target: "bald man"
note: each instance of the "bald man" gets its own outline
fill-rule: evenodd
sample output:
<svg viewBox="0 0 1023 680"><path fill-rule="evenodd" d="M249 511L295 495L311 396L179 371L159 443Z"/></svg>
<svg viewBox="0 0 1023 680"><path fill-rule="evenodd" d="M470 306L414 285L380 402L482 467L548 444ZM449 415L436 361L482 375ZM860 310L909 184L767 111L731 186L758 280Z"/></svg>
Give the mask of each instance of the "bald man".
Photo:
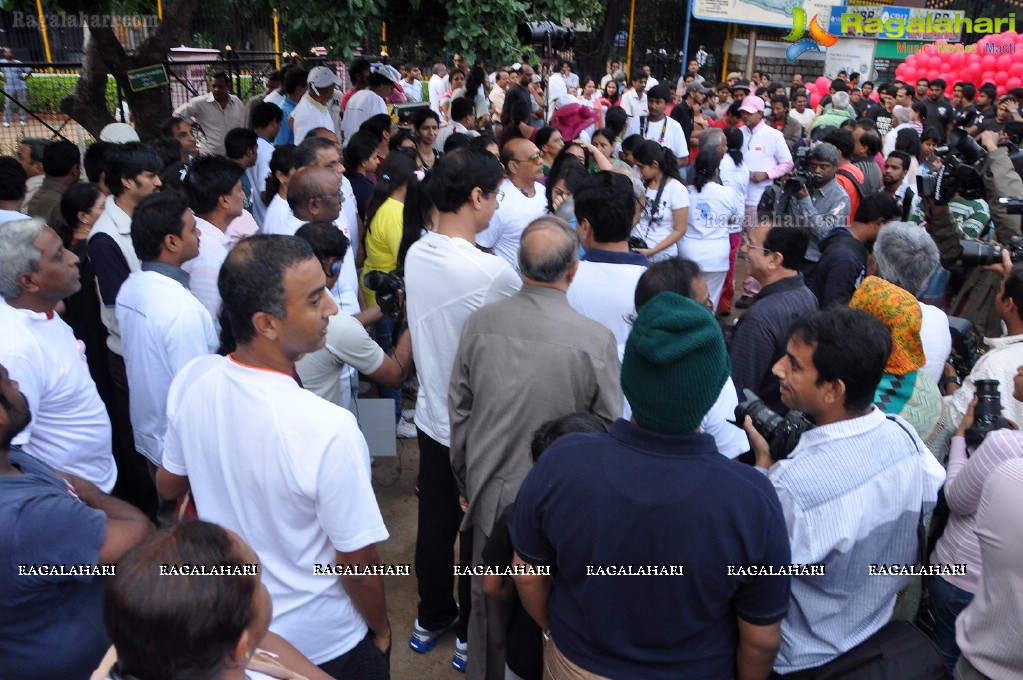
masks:
<svg viewBox="0 0 1023 680"><path fill-rule="evenodd" d="M462 530L473 530L473 564L482 564L482 551L500 514L510 505L532 464L528 435L554 416L581 411L593 413L610 422L620 417L624 403L618 377L620 365L612 332L572 309L565 295L578 267L579 242L575 232L561 218L545 217L533 221L523 230L517 263L525 285L514 296L484 306L472 314L464 325L450 383L451 457L460 492L468 504ZM504 678L507 603L482 594L482 577L473 576L469 636L472 646L467 669L470 678Z"/></svg>
<svg viewBox="0 0 1023 680"><path fill-rule="evenodd" d="M498 188L498 209L491 218L488 228L476 234L476 245L503 258L514 268L518 267L518 250L522 234L528 224L546 213L547 204L544 187L538 181L544 176L540 152L534 143L528 139L516 138L506 142L500 152L500 159L506 170L507 177Z"/></svg>

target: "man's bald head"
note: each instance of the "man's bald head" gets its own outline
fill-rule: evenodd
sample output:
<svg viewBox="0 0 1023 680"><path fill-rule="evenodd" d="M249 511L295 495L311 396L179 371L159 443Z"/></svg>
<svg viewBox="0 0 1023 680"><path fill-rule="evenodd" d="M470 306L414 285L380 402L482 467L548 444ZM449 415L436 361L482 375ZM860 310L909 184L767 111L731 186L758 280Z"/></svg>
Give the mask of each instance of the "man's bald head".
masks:
<svg viewBox="0 0 1023 680"><path fill-rule="evenodd" d="M501 162L505 166L507 175L511 178L520 178L525 181L536 181L542 174L542 167L539 161L539 150L533 142L524 138L512 138L505 143L500 152Z"/></svg>
<svg viewBox="0 0 1023 680"><path fill-rule="evenodd" d="M317 166L308 166L299 169L288 183L288 204L295 216L300 219L310 221L317 219L330 221L336 218L340 212L339 178L328 169Z"/></svg>
<svg viewBox="0 0 1023 680"><path fill-rule="evenodd" d="M579 241L575 231L562 219L551 216L539 218L530 223L522 234L518 256L519 268L522 276L534 282L547 283L555 283L565 280L571 273L578 260Z"/></svg>

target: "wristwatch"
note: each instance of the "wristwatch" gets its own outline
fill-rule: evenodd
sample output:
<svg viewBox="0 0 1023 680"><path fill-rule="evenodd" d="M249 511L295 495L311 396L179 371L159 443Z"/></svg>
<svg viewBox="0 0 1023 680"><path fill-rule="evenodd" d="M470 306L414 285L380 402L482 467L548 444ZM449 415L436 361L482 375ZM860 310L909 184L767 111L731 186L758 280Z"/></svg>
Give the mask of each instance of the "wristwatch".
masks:
<svg viewBox="0 0 1023 680"><path fill-rule="evenodd" d="M944 376L940 382L943 387L947 387L950 383L954 383L958 386L962 386L962 380L956 375L952 375L950 376Z"/></svg>

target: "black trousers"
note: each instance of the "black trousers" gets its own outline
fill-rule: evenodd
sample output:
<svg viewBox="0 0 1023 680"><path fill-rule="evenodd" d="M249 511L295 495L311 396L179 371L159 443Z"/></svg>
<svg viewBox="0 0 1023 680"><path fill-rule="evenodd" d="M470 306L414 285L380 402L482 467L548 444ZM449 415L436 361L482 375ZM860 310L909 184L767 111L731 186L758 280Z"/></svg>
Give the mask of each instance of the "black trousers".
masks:
<svg viewBox="0 0 1023 680"><path fill-rule="evenodd" d="M148 459L136 451L129 409L129 391L124 358L108 349L108 364L114 389L115 405L112 421L114 442L113 451L118 471L118 478L112 495L137 507L155 521L157 514L157 495L154 483L148 468Z"/></svg>
<svg viewBox="0 0 1023 680"><path fill-rule="evenodd" d="M415 565L420 602L418 609L419 625L427 630L435 630L446 626L458 616L458 638L467 641L471 597L470 592L470 577L458 577L458 607L453 596L454 586L454 545L464 513L460 509L457 484L451 466L449 448L436 441L417 428L419 451L419 502ZM459 565L471 565L472 549L471 531L460 534Z"/></svg>

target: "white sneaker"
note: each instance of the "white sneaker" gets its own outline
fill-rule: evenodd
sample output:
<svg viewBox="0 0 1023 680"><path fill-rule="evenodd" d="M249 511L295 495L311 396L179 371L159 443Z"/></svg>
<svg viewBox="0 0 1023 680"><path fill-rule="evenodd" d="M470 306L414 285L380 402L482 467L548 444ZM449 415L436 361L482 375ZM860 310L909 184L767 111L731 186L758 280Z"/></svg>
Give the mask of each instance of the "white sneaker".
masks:
<svg viewBox="0 0 1023 680"><path fill-rule="evenodd" d="M401 420L396 427L396 437L402 439L413 439L417 438L417 431L414 424L404 420Z"/></svg>
<svg viewBox="0 0 1023 680"><path fill-rule="evenodd" d="M10 127L10 123L8 122L4 122L3 127L8 128Z"/></svg>
<svg viewBox="0 0 1023 680"><path fill-rule="evenodd" d="M402 419L410 422L414 421L415 413L415 408L408 409L402 409Z"/></svg>

